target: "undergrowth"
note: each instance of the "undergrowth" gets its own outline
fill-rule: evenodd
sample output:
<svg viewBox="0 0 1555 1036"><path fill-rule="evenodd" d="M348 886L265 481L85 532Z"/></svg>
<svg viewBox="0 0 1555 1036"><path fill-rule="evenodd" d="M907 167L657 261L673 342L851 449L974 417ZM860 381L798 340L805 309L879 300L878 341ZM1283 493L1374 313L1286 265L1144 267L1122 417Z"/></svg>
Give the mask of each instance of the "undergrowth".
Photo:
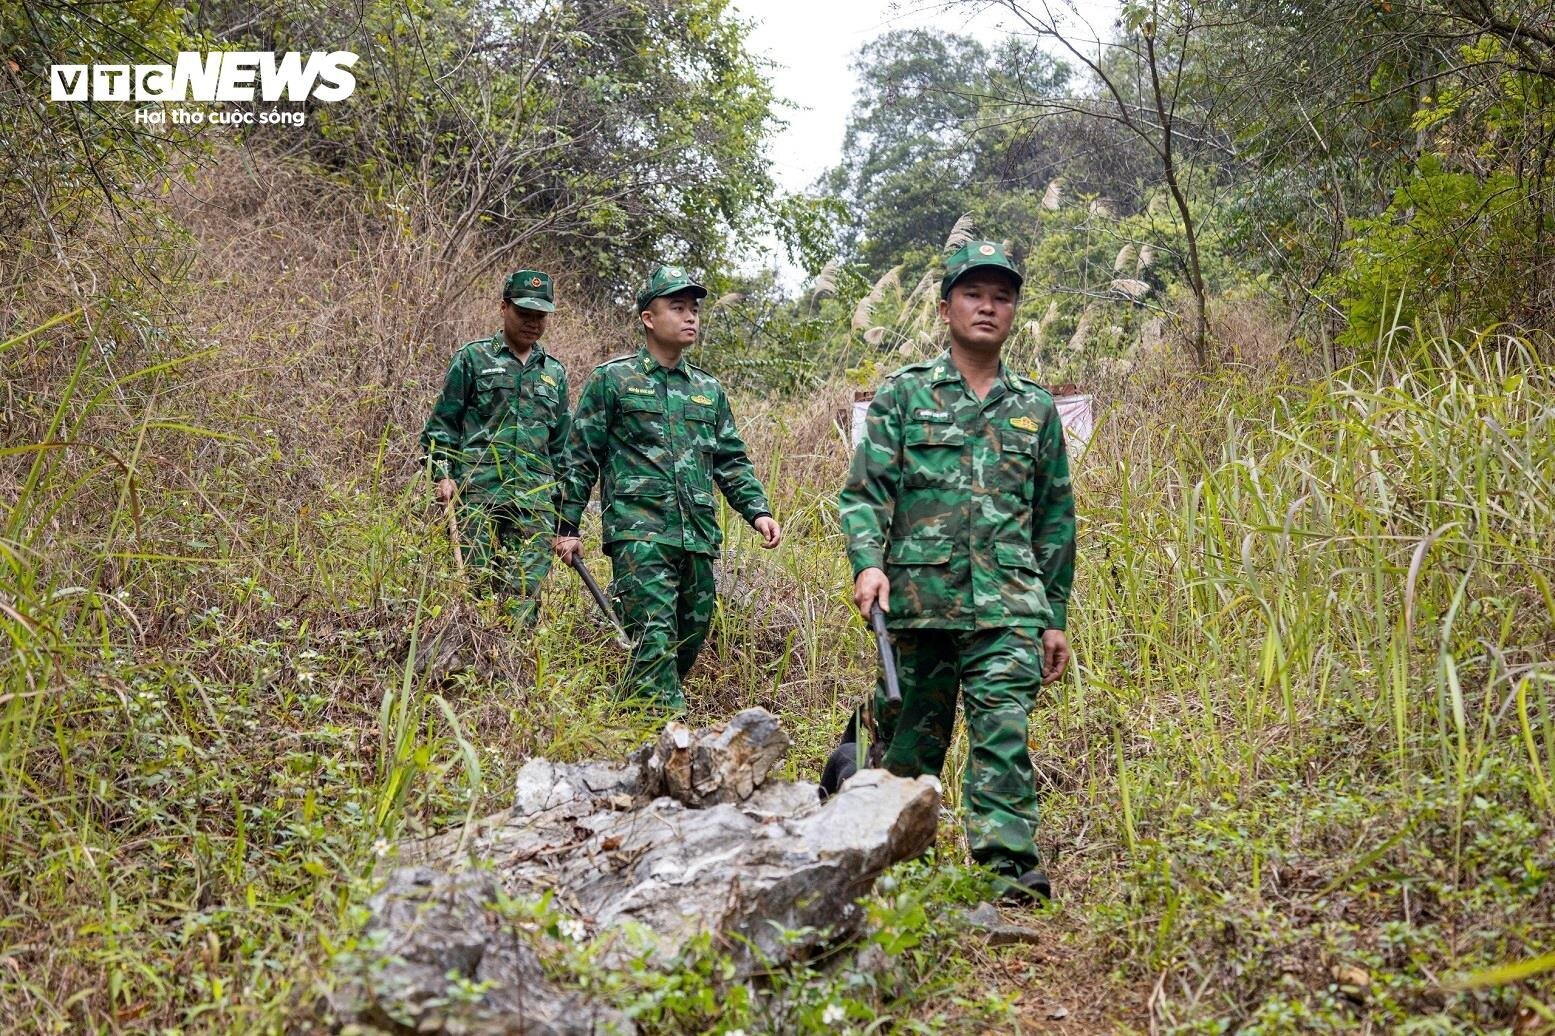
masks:
<svg viewBox="0 0 1555 1036"><path fill-rule="evenodd" d="M730 981L712 946L674 972L601 973L583 955L555 966L628 1010L646 1031L1031 1031L1513 1031L1555 1020L1550 967L1555 734L1555 415L1546 341L1496 333L1455 343L1399 331L1376 361L1312 382L1275 365L1199 378L1148 363L1102 393L1102 427L1076 466L1081 548L1071 630L1077 664L1032 717L1044 817L1040 839L1059 902L1026 920L1044 935L1037 945L991 950L947 921L983 891L949 822L934 859L901 868L871 898L872 935L834 959L783 969L749 987ZM460 581L413 463L413 437L452 347L488 330L494 304L478 291L430 291L417 235L355 216L325 227L319 199L288 211L273 193L204 190L173 203L191 238L193 291L37 295L31 318L0 335L7 380L0 536L0 1015L30 1031L274 1031L315 1026L332 955L351 945L373 869L397 841L504 807L522 760L623 754L650 735L654 721L613 697L623 661L567 572L552 573L537 635L515 638L494 603ZM714 632L687 689L695 723L761 704L779 713L796 741L784 774L814 776L850 705L872 685L870 643L852 607L833 501L848 455L834 419L852 391L840 381L804 400L735 399L735 409L789 538L771 557L731 517ZM565 305L550 344L578 372L622 345L608 318ZM283 281L235 245L259 230L298 244Z"/></svg>

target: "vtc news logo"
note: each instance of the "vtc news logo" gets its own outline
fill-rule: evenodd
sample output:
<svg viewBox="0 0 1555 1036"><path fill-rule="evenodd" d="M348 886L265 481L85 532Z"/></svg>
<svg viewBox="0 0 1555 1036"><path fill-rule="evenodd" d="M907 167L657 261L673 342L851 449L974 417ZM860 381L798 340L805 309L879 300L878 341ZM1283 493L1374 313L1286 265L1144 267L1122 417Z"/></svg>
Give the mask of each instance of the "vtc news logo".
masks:
<svg viewBox="0 0 1555 1036"><path fill-rule="evenodd" d="M262 102L315 100L331 103L349 98L356 87L356 78L349 70L359 59L355 53L344 51L278 54L270 52L222 51L209 53L179 52L173 64L53 64L50 71L50 100L58 102Z"/></svg>

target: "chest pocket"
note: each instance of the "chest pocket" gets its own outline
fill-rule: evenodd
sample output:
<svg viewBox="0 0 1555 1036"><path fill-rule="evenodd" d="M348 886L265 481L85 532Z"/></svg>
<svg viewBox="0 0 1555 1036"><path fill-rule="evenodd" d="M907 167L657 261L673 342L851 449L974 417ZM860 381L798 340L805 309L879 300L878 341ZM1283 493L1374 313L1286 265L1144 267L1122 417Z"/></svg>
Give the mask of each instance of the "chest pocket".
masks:
<svg viewBox="0 0 1555 1036"><path fill-rule="evenodd" d="M1006 424L998 430L1000 451L992 481L996 487L1023 500L1029 500L1033 493L1038 441L1036 433L1013 428Z"/></svg>
<svg viewBox="0 0 1555 1036"><path fill-rule="evenodd" d="M918 422L909 424L904 428L902 483L904 487L951 488L961 483L962 457L967 440L964 430L955 424Z"/></svg>
<svg viewBox="0 0 1555 1036"><path fill-rule="evenodd" d="M710 453L715 447L716 433L716 415L712 407L691 403L687 403L683 411L688 438L696 449Z"/></svg>
<svg viewBox="0 0 1555 1036"><path fill-rule="evenodd" d="M514 393L515 381L514 374L506 370L493 370L479 373L476 378L474 388L474 404L482 423L490 423L493 419L503 417Z"/></svg>
<svg viewBox="0 0 1555 1036"><path fill-rule="evenodd" d="M554 417L558 411L558 396L556 390L542 382L537 382L532 388L532 407L537 415L546 418Z"/></svg>
<svg viewBox="0 0 1555 1036"><path fill-rule="evenodd" d="M624 437L639 442L658 442L664 438L665 405L657 396L624 393L619 397L618 408Z"/></svg>

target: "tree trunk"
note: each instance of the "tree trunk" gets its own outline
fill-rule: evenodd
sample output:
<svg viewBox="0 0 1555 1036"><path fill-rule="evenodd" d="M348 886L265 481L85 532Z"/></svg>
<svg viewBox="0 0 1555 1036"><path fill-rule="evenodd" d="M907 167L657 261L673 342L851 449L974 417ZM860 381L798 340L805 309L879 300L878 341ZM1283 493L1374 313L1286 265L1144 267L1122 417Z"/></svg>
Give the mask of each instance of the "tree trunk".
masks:
<svg viewBox="0 0 1555 1036"><path fill-rule="evenodd" d="M1159 66L1153 33L1146 33L1145 40L1153 95L1162 135L1159 153L1162 163L1163 176L1183 224L1188 256L1189 283L1193 294L1194 308L1191 342L1197 363L1201 369L1208 369L1210 362L1208 343L1206 288L1196 238L1196 230L1190 206L1178 179L1173 148L1174 141L1172 115L1165 103L1160 85ZM1184 35L1192 29L1185 25Z"/></svg>

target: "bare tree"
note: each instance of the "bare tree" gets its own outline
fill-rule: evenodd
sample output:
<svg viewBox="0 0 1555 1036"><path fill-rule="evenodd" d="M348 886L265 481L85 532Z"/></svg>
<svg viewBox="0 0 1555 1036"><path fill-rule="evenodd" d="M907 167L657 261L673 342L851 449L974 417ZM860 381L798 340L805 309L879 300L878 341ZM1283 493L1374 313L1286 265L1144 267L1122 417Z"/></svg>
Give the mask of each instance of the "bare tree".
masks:
<svg viewBox="0 0 1555 1036"><path fill-rule="evenodd" d="M996 98L1001 103L1039 118L1054 115L1076 115L1113 123L1142 143L1153 157L1182 227L1184 245L1180 259L1194 305L1187 337L1200 367L1209 366L1207 290L1199 249L1199 229L1187 187L1183 153L1186 148L1218 150L1230 155L1229 145L1202 114L1214 110L1214 85L1195 83L1194 103L1200 117L1188 118L1183 109L1191 39L1204 27L1188 0L1156 0L1127 6L1122 17L1124 31L1112 38L1078 39L1070 24L1087 25L1070 4L1045 1L997 0L1026 30L1039 38L1051 42L1091 74L1093 90L1072 96L1021 95Z"/></svg>

